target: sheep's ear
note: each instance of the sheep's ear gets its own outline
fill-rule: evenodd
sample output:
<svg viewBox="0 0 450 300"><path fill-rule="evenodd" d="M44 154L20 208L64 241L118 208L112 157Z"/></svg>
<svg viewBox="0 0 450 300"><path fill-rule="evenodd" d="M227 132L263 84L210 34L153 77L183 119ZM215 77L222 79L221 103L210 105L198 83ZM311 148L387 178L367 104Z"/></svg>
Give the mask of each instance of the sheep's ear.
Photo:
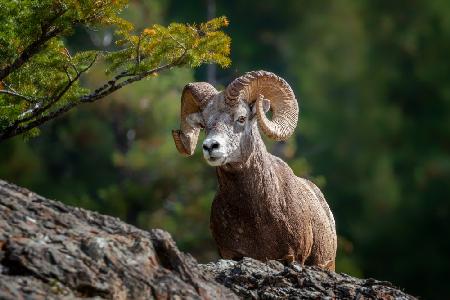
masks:
<svg viewBox="0 0 450 300"><path fill-rule="evenodd" d="M195 112L197 113L192 113L186 116L186 121L191 127L196 128L204 128L204 121L202 116L200 112Z"/></svg>
<svg viewBox="0 0 450 300"><path fill-rule="evenodd" d="M270 100L264 98L263 101L263 109L264 113L267 113L270 109ZM251 107L251 118L252 120L255 115L256 117L256 102L254 102Z"/></svg>

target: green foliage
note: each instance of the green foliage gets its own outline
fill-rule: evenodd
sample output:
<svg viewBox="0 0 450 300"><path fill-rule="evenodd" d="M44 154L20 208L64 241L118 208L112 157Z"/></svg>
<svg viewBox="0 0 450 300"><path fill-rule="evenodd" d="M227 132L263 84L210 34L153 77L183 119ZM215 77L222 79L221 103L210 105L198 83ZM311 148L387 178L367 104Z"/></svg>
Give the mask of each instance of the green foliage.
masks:
<svg viewBox="0 0 450 300"><path fill-rule="evenodd" d="M316 173L322 174L328 179L324 192L332 206L337 220L339 243L338 270L392 281L414 295L438 299L449 291L441 279L450 277L449 240L441 238L449 235L450 206L448 201L450 173L448 146L443 141L449 140L450 98L449 90L450 66L447 56L450 50L450 29L447 16L450 11L450 4L439 1L409 3L405 1L386 3L340 0L330 5L309 2L308 11L301 5L293 5L292 10L301 21L288 38L296 50L286 57L291 61L289 72L294 75L303 104L303 120L300 129L304 142L303 152ZM417 272L427 275L425 280L417 276Z"/></svg>
<svg viewBox="0 0 450 300"><path fill-rule="evenodd" d="M0 23L0 140L28 131L84 102L90 102L100 99L125 85L169 68L182 66L197 67L204 63L216 63L225 68L230 64L230 38L219 29L229 24L225 17L218 18L197 26L174 23L168 26L154 25L138 34L134 34L134 25L119 16L128 1L107 0L101 1L95 0L73 1L75 0L19 1L0 0L0 17L7 21ZM70 36L80 25L93 30L113 26L119 38L117 44L121 46L114 51L108 52L93 50L71 54L64 42L63 37ZM105 59L107 72L115 76L104 86L91 93L88 89L79 84L80 77L92 67L99 56Z"/></svg>
<svg viewBox="0 0 450 300"><path fill-rule="evenodd" d="M133 35L127 30L119 30L118 33L122 38L116 42L118 45L125 46L123 50L113 53L107 55L107 61L110 65L109 72L117 71L120 67L121 71L136 72L156 68L162 62L180 64L185 64L191 67L197 67L204 63L216 63L223 67L229 66L230 62L229 56L230 52L230 39L225 33L216 30L228 25L228 20L224 17L220 17L207 22L198 26L173 23L166 27L159 25L144 29L140 35Z"/></svg>
<svg viewBox="0 0 450 300"><path fill-rule="evenodd" d="M86 0L82 1L74 0L44 0L40 1L26 0L14 1L2 0L0 3L0 17L2 21L0 25L0 68L4 68L14 62L24 50L35 42L43 38L48 37L64 36L72 33L76 25L82 25L94 28L109 25L115 25L121 28L131 29L132 25L117 15L124 8L128 1L121 0L106 0L92 1ZM47 45L50 51L58 52L61 46L60 44Z"/></svg>

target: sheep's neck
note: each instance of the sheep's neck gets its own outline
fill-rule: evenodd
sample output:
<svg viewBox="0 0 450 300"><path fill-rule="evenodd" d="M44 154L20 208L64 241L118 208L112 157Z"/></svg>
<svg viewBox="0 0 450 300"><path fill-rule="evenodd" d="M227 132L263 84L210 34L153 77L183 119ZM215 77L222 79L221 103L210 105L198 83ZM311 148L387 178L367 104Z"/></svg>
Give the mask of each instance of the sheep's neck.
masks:
<svg viewBox="0 0 450 300"><path fill-rule="evenodd" d="M262 204L266 200L271 202L278 191L277 177L273 165L272 155L268 153L261 138L258 133L255 137L253 151L245 163L224 166L217 168L217 173L220 192L225 193L238 201L254 201Z"/></svg>

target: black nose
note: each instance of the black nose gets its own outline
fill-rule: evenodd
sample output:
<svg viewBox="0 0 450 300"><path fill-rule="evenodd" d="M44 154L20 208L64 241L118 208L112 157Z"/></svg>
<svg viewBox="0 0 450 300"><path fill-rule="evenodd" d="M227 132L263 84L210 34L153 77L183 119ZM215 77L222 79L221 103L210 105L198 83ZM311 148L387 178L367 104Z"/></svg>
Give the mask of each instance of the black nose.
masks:
<svg viewBox="0 0 450 300"><path fill-rule="evenodd" d="M203 144L203 149L206 151L210 152L214 150L214 149L218 149L220 145L216 140L211 139L207 139Z"/></svg>

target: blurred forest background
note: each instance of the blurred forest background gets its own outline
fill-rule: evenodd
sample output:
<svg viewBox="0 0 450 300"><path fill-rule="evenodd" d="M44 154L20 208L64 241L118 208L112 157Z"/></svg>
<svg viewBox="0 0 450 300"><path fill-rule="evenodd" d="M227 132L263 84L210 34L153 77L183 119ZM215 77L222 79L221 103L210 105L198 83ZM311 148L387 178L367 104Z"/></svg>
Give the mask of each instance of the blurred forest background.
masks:
<svg viewBox="0 0 450 300"><path fill-rule="evenodd" d="M370 1L342 0L332 1L280 0L214 1L141 0L131 1L123 16L142 28L155 23L166 24L173 22L199 23L215 15L226 15L231 23L226 32L232 37L232 66L224 70L206 66L196 70L178 69L132 85L93 105L85 105L43 127L41 135L26 142L20 136L0 144L0 178L19 184L47 197L115 216L144 229L157 227L169 230L182 250L192 253L201 263L218 258L209 230L209 211L216 187L215 170L204 163L199 150L192 158L180 157L173 144L170 130L179 127L180 92L187 82L211 80L219 89L246 71L262 69L277 73L290 83L300 101L300 120L295 136L285 143L269 143L272 151L287 161L297 175L310 178L321 187L336 217L339 239L337 271L391 281L408 292L429 299L440 299L450 291L450 198L450 2L443 0L419 1ZM71 51L86 49L113 49L113 30L88 31L80 27L67 41ZM102 83L105 77L101 65L87 75L82 83L94 88Z"/></svg>

